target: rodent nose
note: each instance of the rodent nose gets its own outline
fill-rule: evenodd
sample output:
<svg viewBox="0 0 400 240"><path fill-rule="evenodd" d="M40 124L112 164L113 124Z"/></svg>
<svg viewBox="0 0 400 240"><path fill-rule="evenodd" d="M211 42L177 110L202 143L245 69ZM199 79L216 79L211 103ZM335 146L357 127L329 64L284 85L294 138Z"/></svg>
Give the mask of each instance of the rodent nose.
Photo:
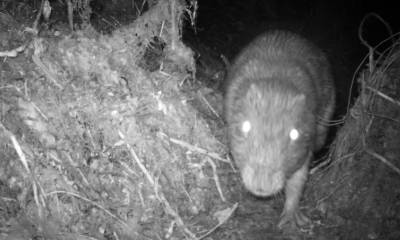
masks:
<svg viewBox="0 0 400 240"><path fill-rule="evenodd" d="M258 196L266 197L276 193L281 190L284 184L284 180L283 175L280 171L276 172L272 172L267 169L257 168L248 165L243 168L242 175L242 179L245 186L249 191Z"/></svg>

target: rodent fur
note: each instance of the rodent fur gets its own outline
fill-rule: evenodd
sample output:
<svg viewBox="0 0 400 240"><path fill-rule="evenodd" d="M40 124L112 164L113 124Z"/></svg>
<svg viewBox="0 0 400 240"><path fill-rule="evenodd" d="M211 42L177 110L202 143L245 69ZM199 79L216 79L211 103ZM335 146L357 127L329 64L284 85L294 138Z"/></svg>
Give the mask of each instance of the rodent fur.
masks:
<svg viewBox="0 0 400 240"><path fill-rule="evenodd" d="M299 35L286 31L275 30L263 34L258 37L240 52L229 69L226 82L225 105L225 116L228 126L228 138L231 153L236 164L240 170L244 185L252 193L259 196L270 196L284 188L286 196L285 205L279 225L280 228L287 223L303 224L306 218L298 211L298 205L308 173L308 166L314 152L318 150L323 146L327 133L327 127L318 120L329 121L333 113L335 102L335 91L329 63L324 53L311 43ZM297 129L298 139L291 139L292 129Z"/></svg>

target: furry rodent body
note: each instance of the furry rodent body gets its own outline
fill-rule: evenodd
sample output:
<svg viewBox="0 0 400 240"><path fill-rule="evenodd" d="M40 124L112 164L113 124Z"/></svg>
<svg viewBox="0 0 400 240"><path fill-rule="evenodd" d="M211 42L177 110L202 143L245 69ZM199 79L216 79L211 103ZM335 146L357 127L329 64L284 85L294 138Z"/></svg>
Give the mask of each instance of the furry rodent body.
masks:
<svg viewBox="0 0 400 240"><path fill-rule="evenodd" d="M229 69L226 82L225 105L225 116L228 126L228 135L230 150L234 160L241 173L242 180L246 188L252 193L258 196L267 196L274 195L284 188L286 197L279 228L288 223L304 224L307 219L298 210L298 205L307 178L309 164L314 152L320 149L324 144L327 133L326 121L330 120L334 109L335 101L335 91L329 63L324 53L307 40L294 33L283 31L270 31L259 36L240 52Z"/></svg>

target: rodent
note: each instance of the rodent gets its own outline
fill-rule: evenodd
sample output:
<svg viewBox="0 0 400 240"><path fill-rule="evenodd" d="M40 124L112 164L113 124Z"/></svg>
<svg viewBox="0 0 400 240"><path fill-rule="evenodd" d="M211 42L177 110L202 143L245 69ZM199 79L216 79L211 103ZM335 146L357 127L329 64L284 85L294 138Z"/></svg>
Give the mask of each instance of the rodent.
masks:
<svg viewBox="0 0 400 240"><path fill-rule="evenodd" d="M230 150L235 163L240 171L242 181L246 189L255 195L264 197L273 195L284 189L285 193L285 203L278 227L282 228L287 224L298 226L308 223L309 219L298 210L299 203L308 174L309 165L314 153L324 145L328 129L324 122L329 121L333 114L335 103L335 89L329 63L324 53L312 43L297 34L282 30L273 30L260 35L243 49L234 60L227 74L224 102L225 119L227 123L227 133Z"/></svg>

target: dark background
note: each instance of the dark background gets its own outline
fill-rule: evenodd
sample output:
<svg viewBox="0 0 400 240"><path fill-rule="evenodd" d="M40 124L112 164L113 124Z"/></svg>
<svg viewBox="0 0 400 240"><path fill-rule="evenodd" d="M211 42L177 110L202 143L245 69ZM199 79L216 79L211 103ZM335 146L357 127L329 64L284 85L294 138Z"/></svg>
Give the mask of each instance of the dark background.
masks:
<svg viewBox="0 0 400 240"><path fill-rule="evenodd" d="M388 23L394 33L398 31L399 27L395 3L386 1L381 3L358 0L342 1L328 1L306 0L291 1L285 0L250 0L242 1L220 0L199 0L198 16L196 33L190 28L183 34L195 35L200 41L231 60L243 46L259 34L270 29L286 29L299 33L315 43L326 52L331 62L335 78L337 90L337 116L345 113L349 96L349 91L354 72L368 52L367 47L362 44L358 36L359 27L364 16L369 13L376 13ZM362 36L371 46L375 46L383 40L388 38L391 34L382 22L376 18L370 17L365 21ZM353 88L351 99L357 96L357 88Z"/></svg>

